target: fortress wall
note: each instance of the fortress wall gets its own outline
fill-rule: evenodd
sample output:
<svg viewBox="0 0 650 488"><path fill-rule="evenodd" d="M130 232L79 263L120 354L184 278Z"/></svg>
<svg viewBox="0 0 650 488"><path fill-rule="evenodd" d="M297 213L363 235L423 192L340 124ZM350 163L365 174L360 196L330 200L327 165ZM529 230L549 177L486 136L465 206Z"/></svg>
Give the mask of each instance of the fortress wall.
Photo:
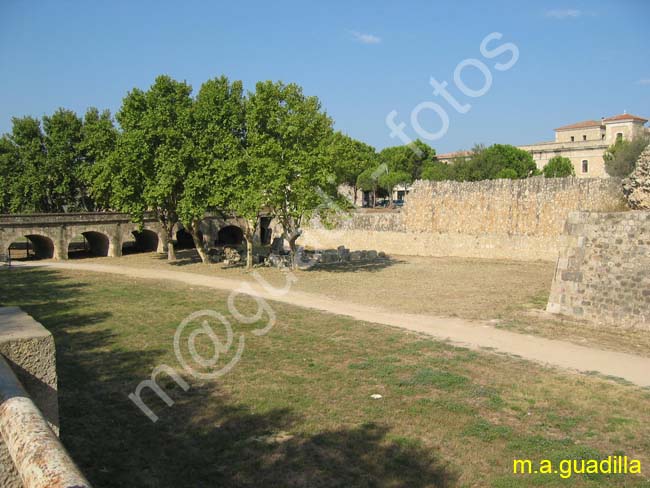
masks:
<svg viewBox="0 0 650 488"><path fill-rule="evenodd" d="M636 211L613 213L590 213L578 212L572 213L567 221L547 308L549 312L565 314L602 325L638 328L650 331L650 212Z"/></svg>
<svg viewBox="0 0 650 488"><path fill-rule="evenodd" d="M451 256L529 260L533 259L556 260L559 249L559 239L569 212L579 210L609 212L626 209L618 179L589 179L567 178L548 179L536 177L523 180L493 180L477 182L439 182L417 181L407 197L404 207L399 211L374 212L360 211L342 219L329 229L322 226L318 220L312 220L298 243L310 247L322 248L343 245L352 249L375 249L393 254L429 256Z"/></svg>

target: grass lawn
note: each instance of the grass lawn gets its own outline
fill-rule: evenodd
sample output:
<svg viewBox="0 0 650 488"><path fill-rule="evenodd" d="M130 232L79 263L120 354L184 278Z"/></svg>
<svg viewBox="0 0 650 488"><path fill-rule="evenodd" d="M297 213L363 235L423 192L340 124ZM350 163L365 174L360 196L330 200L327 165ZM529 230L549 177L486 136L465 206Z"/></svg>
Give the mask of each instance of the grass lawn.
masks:
<svg viewBox="0 0 650 488"><path fill-rule="evenodd" d="M57 346L62 440L95 487L197 487L220 486L366 487L485 486L499 487L542 486L650 486L646 477L611 475L576 475L566 482L555 475L512 475L512 458L548 459L589 458L621 453L641 460L645 476L650 468L650 391L593 377L567 374L512 358L460 349L403 331L274 303L277 325L265 336L255 336L251 330L265 324L235 325L235 342L243 333L246 345L240 362L229 373L216 380L197 381L181 371L173 350L173 336L178 324L191 312L210 308L227 315L227 294L181 285L98 274L37 269L0 269L0 305L19 305L53 332ZM126 396L161 363L178 368L190 385L187 393L163 375L160 382L176 403L170 408L152 394L143 398L160 418L154 425ZM253 300L237 299L241 313L253 314L257 307ZM207 344L199 341L198 347L207 357Z"/></svg>
<svg viewBox="0 0 650 488"><path fill-rule="evenodd" d="M583 345L650 356L650 334L623 328L615 330L594 326L588 323L544 313L556 264L544 261L532 262L478 259L396 256L386 262L339 266L331 265L313 270L295 272L299 279L292 289L325 295L329 297L395 311L495 321L496 326L518 332L574 342ZM251 279L242 266L230 267L219 264L202 265L193 249L178 252L179 259L174 265L167 262L166 257L154 253L134 254L118 258L90 258L82 261L125 266L170 269L237 279ZM283 285L286 279L273 268L256 268L269 282Z"/></svg>

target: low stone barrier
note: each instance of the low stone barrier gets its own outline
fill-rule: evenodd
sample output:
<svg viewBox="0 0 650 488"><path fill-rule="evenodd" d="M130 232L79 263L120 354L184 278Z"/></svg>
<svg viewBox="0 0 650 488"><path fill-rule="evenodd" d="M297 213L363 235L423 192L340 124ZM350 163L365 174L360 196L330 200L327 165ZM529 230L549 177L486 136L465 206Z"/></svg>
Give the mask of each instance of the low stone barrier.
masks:
<svg viewBox="0 0 650 488"><path fill-rule="evenodd" d="M627 327L650 330L650 212L640 211L609 213L577 212L570 214L567 220L548 304L547 311L571 316L606 326Z"/></svg>
<svg viewBox="0 0 650 488"><path fill-rule="evenodd" d="M0 307L0 485L4 488L87 487L91 486L81 474L58 439L58 412L57 383L54 340L51 334L40 324L17 307Z"/></svg>

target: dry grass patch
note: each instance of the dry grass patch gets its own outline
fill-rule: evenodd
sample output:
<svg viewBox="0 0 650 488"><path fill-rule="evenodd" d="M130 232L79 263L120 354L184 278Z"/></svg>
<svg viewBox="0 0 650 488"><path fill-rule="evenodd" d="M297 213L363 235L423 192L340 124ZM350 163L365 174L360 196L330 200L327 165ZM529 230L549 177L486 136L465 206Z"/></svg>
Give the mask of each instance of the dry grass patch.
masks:
<svg viewBox="0 0 650 488"><path fill-rule="evenodd" d="M518 332L569 341L582 345L650 356L650 333L630 329L611 329L594 326L587 323L543 313L547 303L555 264L543 261L531 262L477 259L398 256L385 263L370 263L345 266L330 266L295 272L298 279L292 289L389 310L479 320L491 320L498 327ZM179 251L179 261L173 264L168 263L165 257L152 253L131 255L120 258L96 258L83 261L137 267L171 269L234 279L252 279L242 267L228 267L220 264L204 265L200 263L194 250ZM277 269L255 268L267 281L278 286L284 286L286 279Z"/></svg>
<svg viewBox="0 0 650 488"><path fill-rule="evenodd" d="M582 375L566 374L516 359L458 348L399 330L273 303L279 322L267 336L256 337L249 332L263 324L236 325L236 335L243 333L246 339L243 358L230 373L215 381L190 381L191 389L185 393L170 380L162 382L176 403L170 408L151 395L144 399L161 418L153 425L126 397L160 363L178 366L171 343L177 324L191 312L208 308L227 314L225 293L175 284L87 273L40 269L0 270L2 305L20 305L52 331L56 338L60 387L62 440L96 486L412 486L525 486L542 481L545 486L566 486L559 478L522 479L511 475L513 457L534 459L608 455L619 452L641 459L644 467L650 464L650 391ZM609 486L621 484L623 478L578 476L571 479L572 486ZM644 478L624 477L625 486L648 486ZM253 301L239 303L242 312L254 312Z"/></svg>

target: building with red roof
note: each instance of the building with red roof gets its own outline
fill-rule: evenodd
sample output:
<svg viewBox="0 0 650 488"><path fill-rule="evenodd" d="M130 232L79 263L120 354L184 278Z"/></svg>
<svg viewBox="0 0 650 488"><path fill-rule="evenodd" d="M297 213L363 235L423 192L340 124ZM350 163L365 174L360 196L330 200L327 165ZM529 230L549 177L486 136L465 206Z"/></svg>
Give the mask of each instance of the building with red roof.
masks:
<svg viewBox="0 0 650 488"><path fill-rule="evenodd" d="M608 177L605 169L603 155L607 148L620 140L629 140L643 136L650 135L650 129L644 126L649 119L625 113L609 117L604 117L599 120L588 120L559 127L555 129L555 140L547 142L521 146L519 148L529 151L540 170L555 156L562 156L572 160L577 177Z"/></svg>

